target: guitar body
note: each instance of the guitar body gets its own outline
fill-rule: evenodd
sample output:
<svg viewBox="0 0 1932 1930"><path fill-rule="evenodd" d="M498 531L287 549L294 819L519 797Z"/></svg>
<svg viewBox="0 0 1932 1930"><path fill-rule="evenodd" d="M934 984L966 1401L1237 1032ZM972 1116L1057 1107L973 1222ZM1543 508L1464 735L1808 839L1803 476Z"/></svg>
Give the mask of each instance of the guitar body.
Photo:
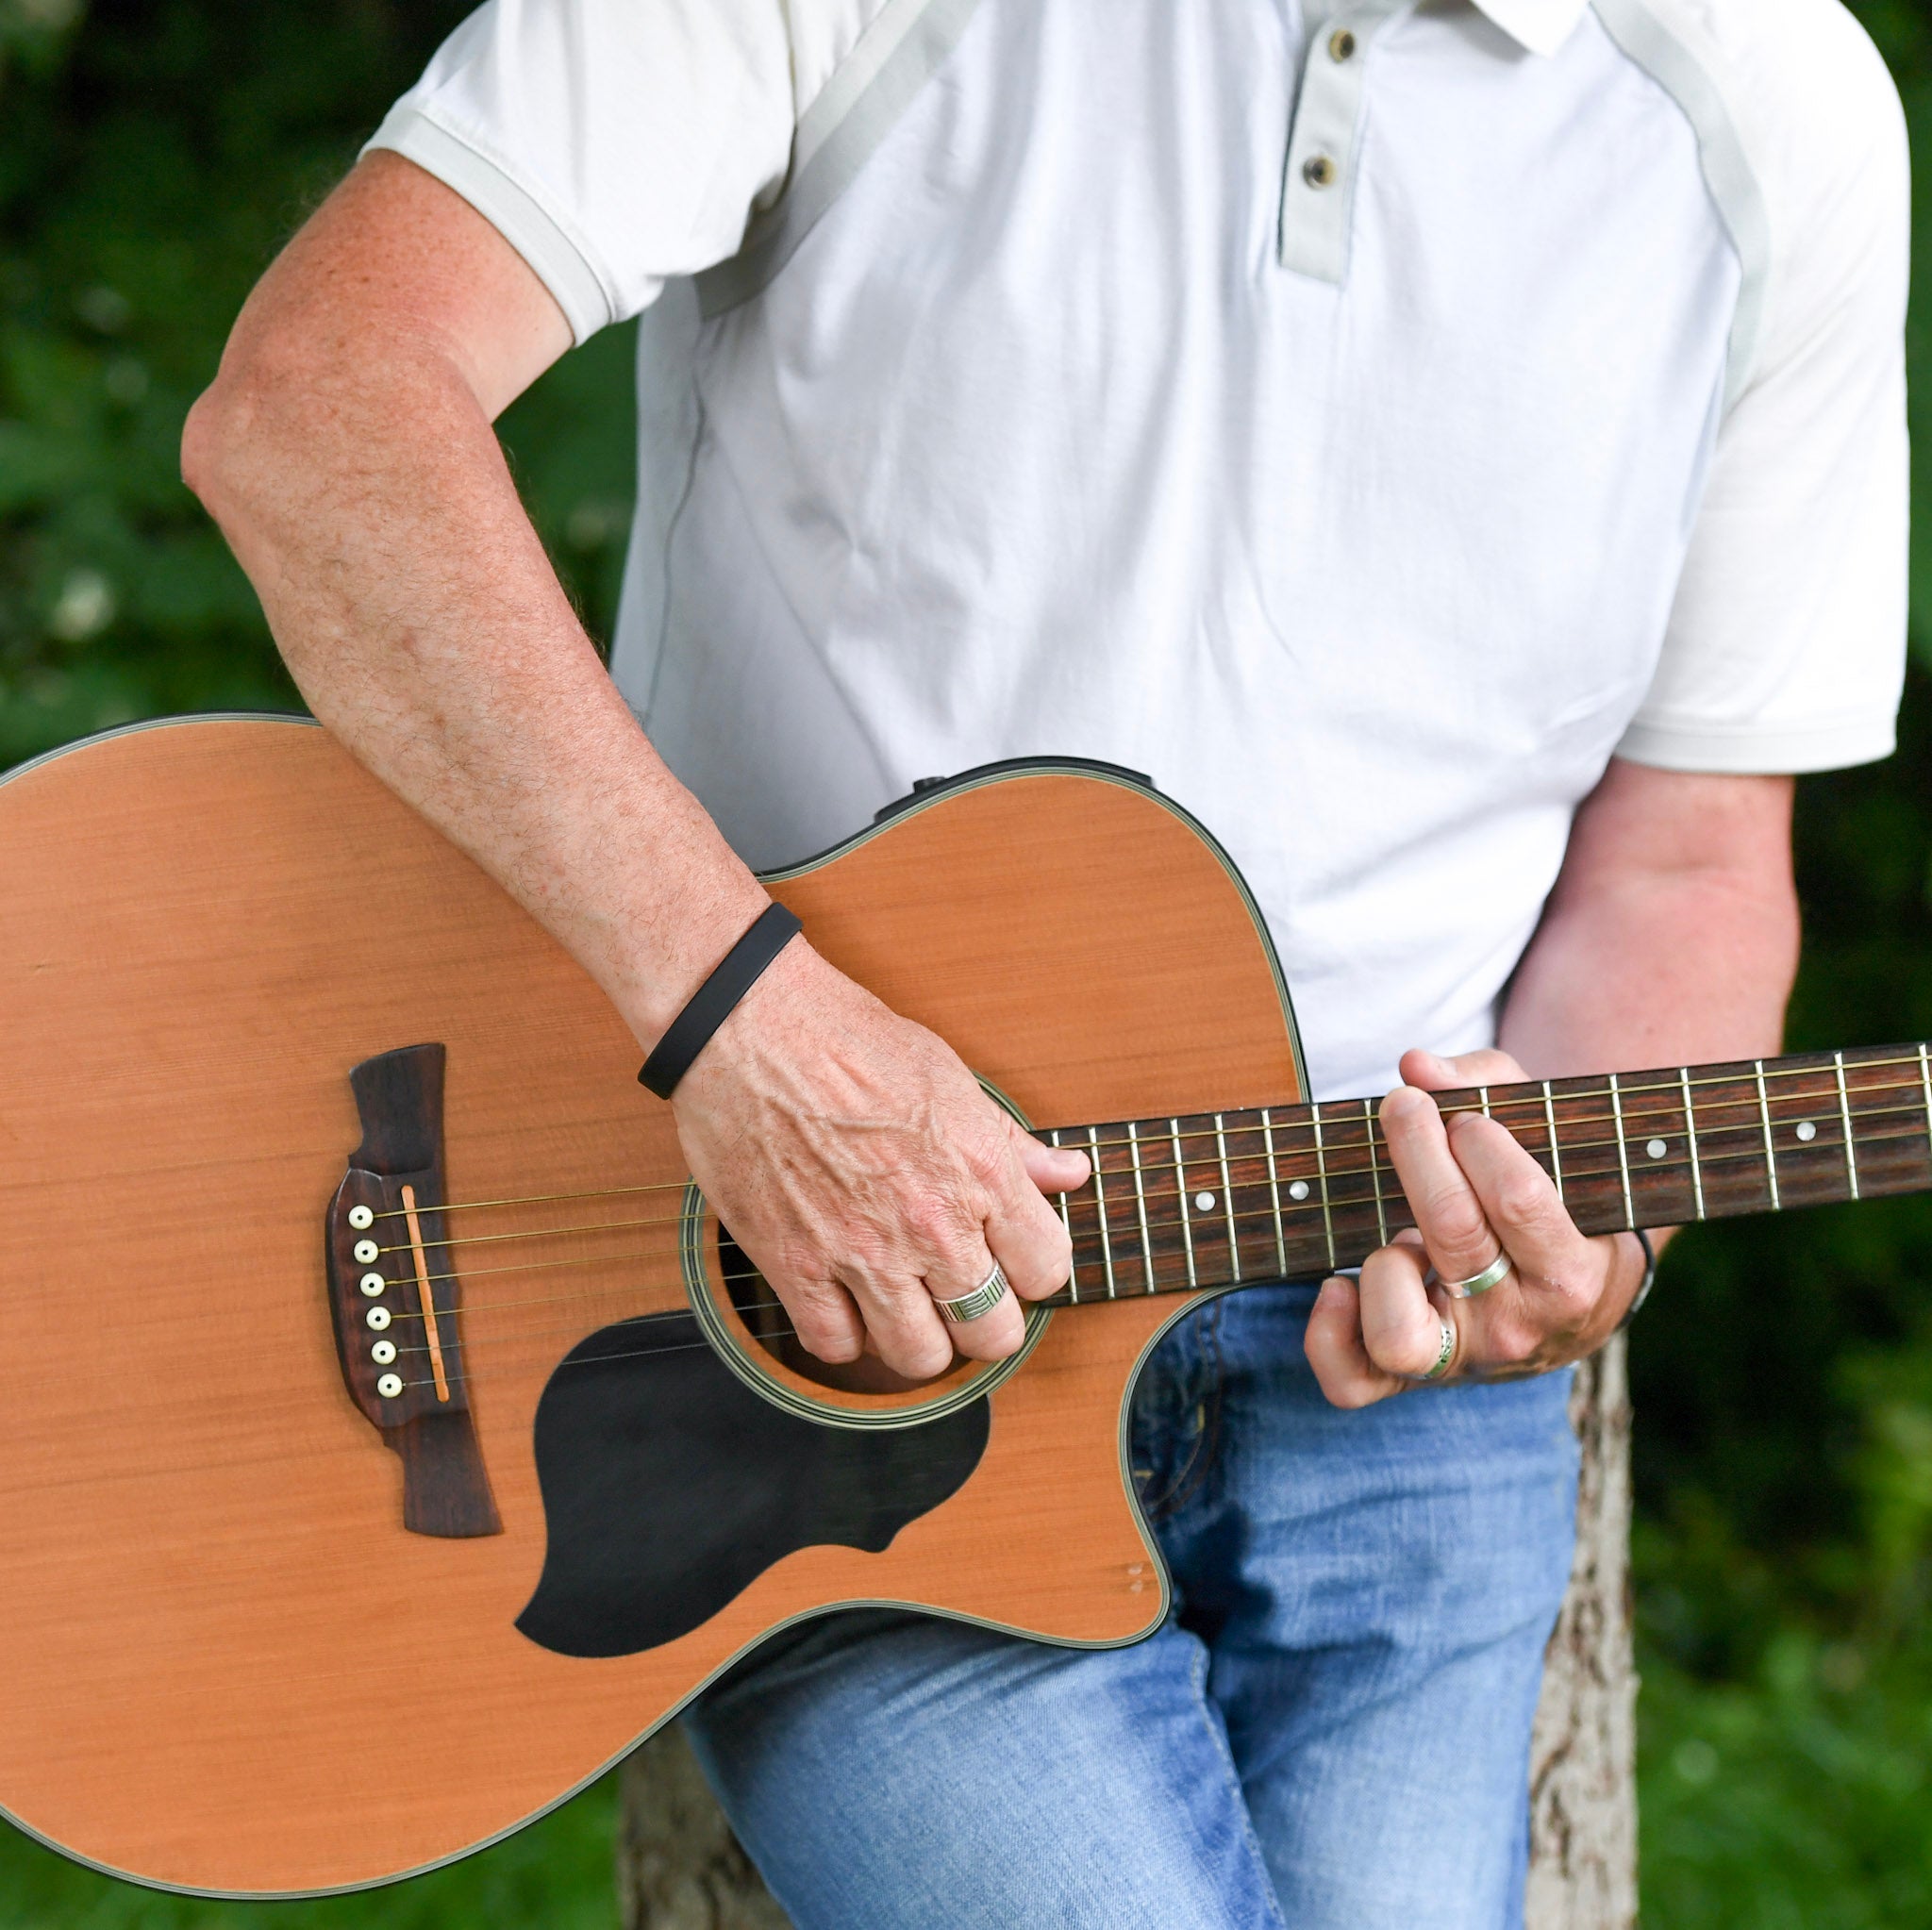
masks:
<svg viewBox="0 0 1932 1930"><path fill-rule="evenodd" d="M1188 1299L1134 1295L1039 1320L1024 1362L981 1394L967 1371L946 1398L833 1388L752 1344L726 1369L689 1318L708 1289L730 1327L729 1255L690 1194L669 1112L636 1085L637 1045L589 978L501 890L308 724L236 718L131 730L45 759L0 784L0 1807L53 1845L116 1873L168 1887L255 1896L346 1888L414 1872L496 1839L593 1778L770 1630L842 1603L900 1603L1070 1644L1122 1644L1158 1624L1168 1584L1124 1477L1123 1419L1139 1362ZM933 793L824 859L768 881L829 959L943 1037L1036 1129L1299 1099L1299 1055L1273 953L1240 880L1192 821L1122 776L1045 764ZM425 1041L443 1047L440 1169L463 1304L441 1323L486 1494L453 1529L405 1525L406 1452L345 1383L359 1327L341 1340L326 1259L350 1156L373 1143L351 1070ZM713 1441L707 1419L749 1399L762 1360L771 1381L756 1424ZM398 1231L387 1300L403 1306L412 1254ZM731 1543L718 1497L765 1513ZM790 1453L786 1426L825 1452Z"/></svg>

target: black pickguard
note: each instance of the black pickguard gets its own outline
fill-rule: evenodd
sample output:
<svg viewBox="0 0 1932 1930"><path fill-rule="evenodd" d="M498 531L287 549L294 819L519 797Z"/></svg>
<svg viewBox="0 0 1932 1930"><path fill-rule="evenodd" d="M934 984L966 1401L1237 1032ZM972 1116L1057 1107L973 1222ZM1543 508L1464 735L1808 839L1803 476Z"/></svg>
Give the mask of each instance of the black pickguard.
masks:
<svg viewBox="0 0 1932 1930"><path fill-rule="evenodd" d="M549 1539L537 1589L515 1624L530 1639L559 1654L587 1657L620 1656L663 1644L701 1625L783 1556L810 1545L837 1544L880 1553L903 1526L939 1506L961 1487L985 1453L991 1418L984 1399L936 1421L907 1428L859 1431L818 1424L785 1412L752 1391L715 1356L691 1314L639 1319L603 1329L575 1347L552 1373L536 1412L534 1448Z"/></svg>

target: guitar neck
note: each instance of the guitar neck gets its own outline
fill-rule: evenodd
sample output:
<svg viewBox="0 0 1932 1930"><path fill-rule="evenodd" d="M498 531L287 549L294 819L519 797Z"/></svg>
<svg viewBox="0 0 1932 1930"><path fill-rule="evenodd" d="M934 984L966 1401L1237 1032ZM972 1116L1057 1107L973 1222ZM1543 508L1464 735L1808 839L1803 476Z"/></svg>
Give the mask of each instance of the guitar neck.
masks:
<svg viewBox="0 0 1932 1930"><path fill-rule="evenodd" d="M1932 1190L1932 1059L1924 1043L1463 1090L1436 1095L1444 1113L1482 1112L1502 1123L1547 1172L1579 1228L1594 1234ZM1357 1264L1413 1221L1375 1117L1376 1101L1361 1099L1061 1128L1041 1137L1090 1154L1095 1180L1078 1193L1056 1197L1074 1246L1072 1280L1052 1304L1068 1305L1280 1278L1309 1278Z"/></svg>

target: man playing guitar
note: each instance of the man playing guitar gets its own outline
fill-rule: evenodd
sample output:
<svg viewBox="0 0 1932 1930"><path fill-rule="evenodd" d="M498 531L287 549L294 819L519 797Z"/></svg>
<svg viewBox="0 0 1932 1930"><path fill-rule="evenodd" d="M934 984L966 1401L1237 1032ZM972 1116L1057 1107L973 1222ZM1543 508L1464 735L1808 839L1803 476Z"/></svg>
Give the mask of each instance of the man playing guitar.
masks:
<svg viewBox="0 0 1932 1930"><path fill-rule="evenodd" d="M1347 1276L1218 1299L1174 1330L1141 1379L1131 1462L1175 1579L1176 1612L1141 1645L1085 1653L886 1610L823 1618L770 1640L692 1708L691 1736L741 1838L799 1924L1493 1926L1521 1921L1528 1736L1544 1643L1567 1580L1574 1481L1564 1373L1625 1318L1646 1272L1638 1239L1581 1236L1539 1165L1493 1121L1439 1116L1431 1090L1772 1049L1795 963L1790 774L1886 755L1903 660L1905 158L1899 108L1876 55L1835 0L1373 0L1325 15L1276 0L1192 8L1136 0L491 0L460 27L253 294L184 441L185 472L235 546L306 698L353 754L501 881L584 964L649 1051L768 905L754 874L843 837L921 776L1018 755L1075 754L1138 768L1220 834L1256 890L1296 992L1316 1097L1391 1087L1380 1121L1420 1226ZM1085 1183L1086 1160L1022 1134L946 1045L824 962L794 937L707 1038L670 1098L691 1169L817 1355L923 1376L1019 1345L1020 1306L1066 1279L1069 1240L1042 1195ZM641 502L609 674L551 571L490 425L574 341L640 314Z"/></svg>

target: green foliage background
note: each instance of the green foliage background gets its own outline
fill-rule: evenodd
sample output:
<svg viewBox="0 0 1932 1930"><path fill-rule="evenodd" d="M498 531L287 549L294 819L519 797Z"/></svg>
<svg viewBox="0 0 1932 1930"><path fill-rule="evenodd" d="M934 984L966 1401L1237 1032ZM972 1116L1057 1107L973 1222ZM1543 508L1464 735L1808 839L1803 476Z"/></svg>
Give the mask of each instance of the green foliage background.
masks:
<svg viewBox="0 0 1932 1930"><path fill-rule="evenodd" d="M1932 1201L1694 1230L1676 1244L1636 1340L1645 1922L1671 1930L1860 1930L1932 1923ZM0 0L0 766L110 724L173 710L296 707L247 585L177 477L178 428L250 284L464 8L429 0ZM1932 676L1917 672L1908 690L1901 753L1887 765L1806 782L1798 827L1808 946L1791 1026L1798 1046L1932 1036ZM0 1925L239 1927L243 1922L561 1930L613 1922L608 1785L517 1839L453 1870L376 1895L287 1906L230 1905L156 1896L73 1868L19 1835L0 1829ZM613 331L567 359L509 413L503 429L535 519L595 630L608 626L616 591L631 471L627 331ZM1923 156L1932 157L1932 8L1912 0L1866 0L1858 8L1897 75ZM1920 458L1912 571L1919 654L1932 664L1932 471ZM1910 330L1917 391L1932 395L1932 343L1921 301Z"/></svg>

